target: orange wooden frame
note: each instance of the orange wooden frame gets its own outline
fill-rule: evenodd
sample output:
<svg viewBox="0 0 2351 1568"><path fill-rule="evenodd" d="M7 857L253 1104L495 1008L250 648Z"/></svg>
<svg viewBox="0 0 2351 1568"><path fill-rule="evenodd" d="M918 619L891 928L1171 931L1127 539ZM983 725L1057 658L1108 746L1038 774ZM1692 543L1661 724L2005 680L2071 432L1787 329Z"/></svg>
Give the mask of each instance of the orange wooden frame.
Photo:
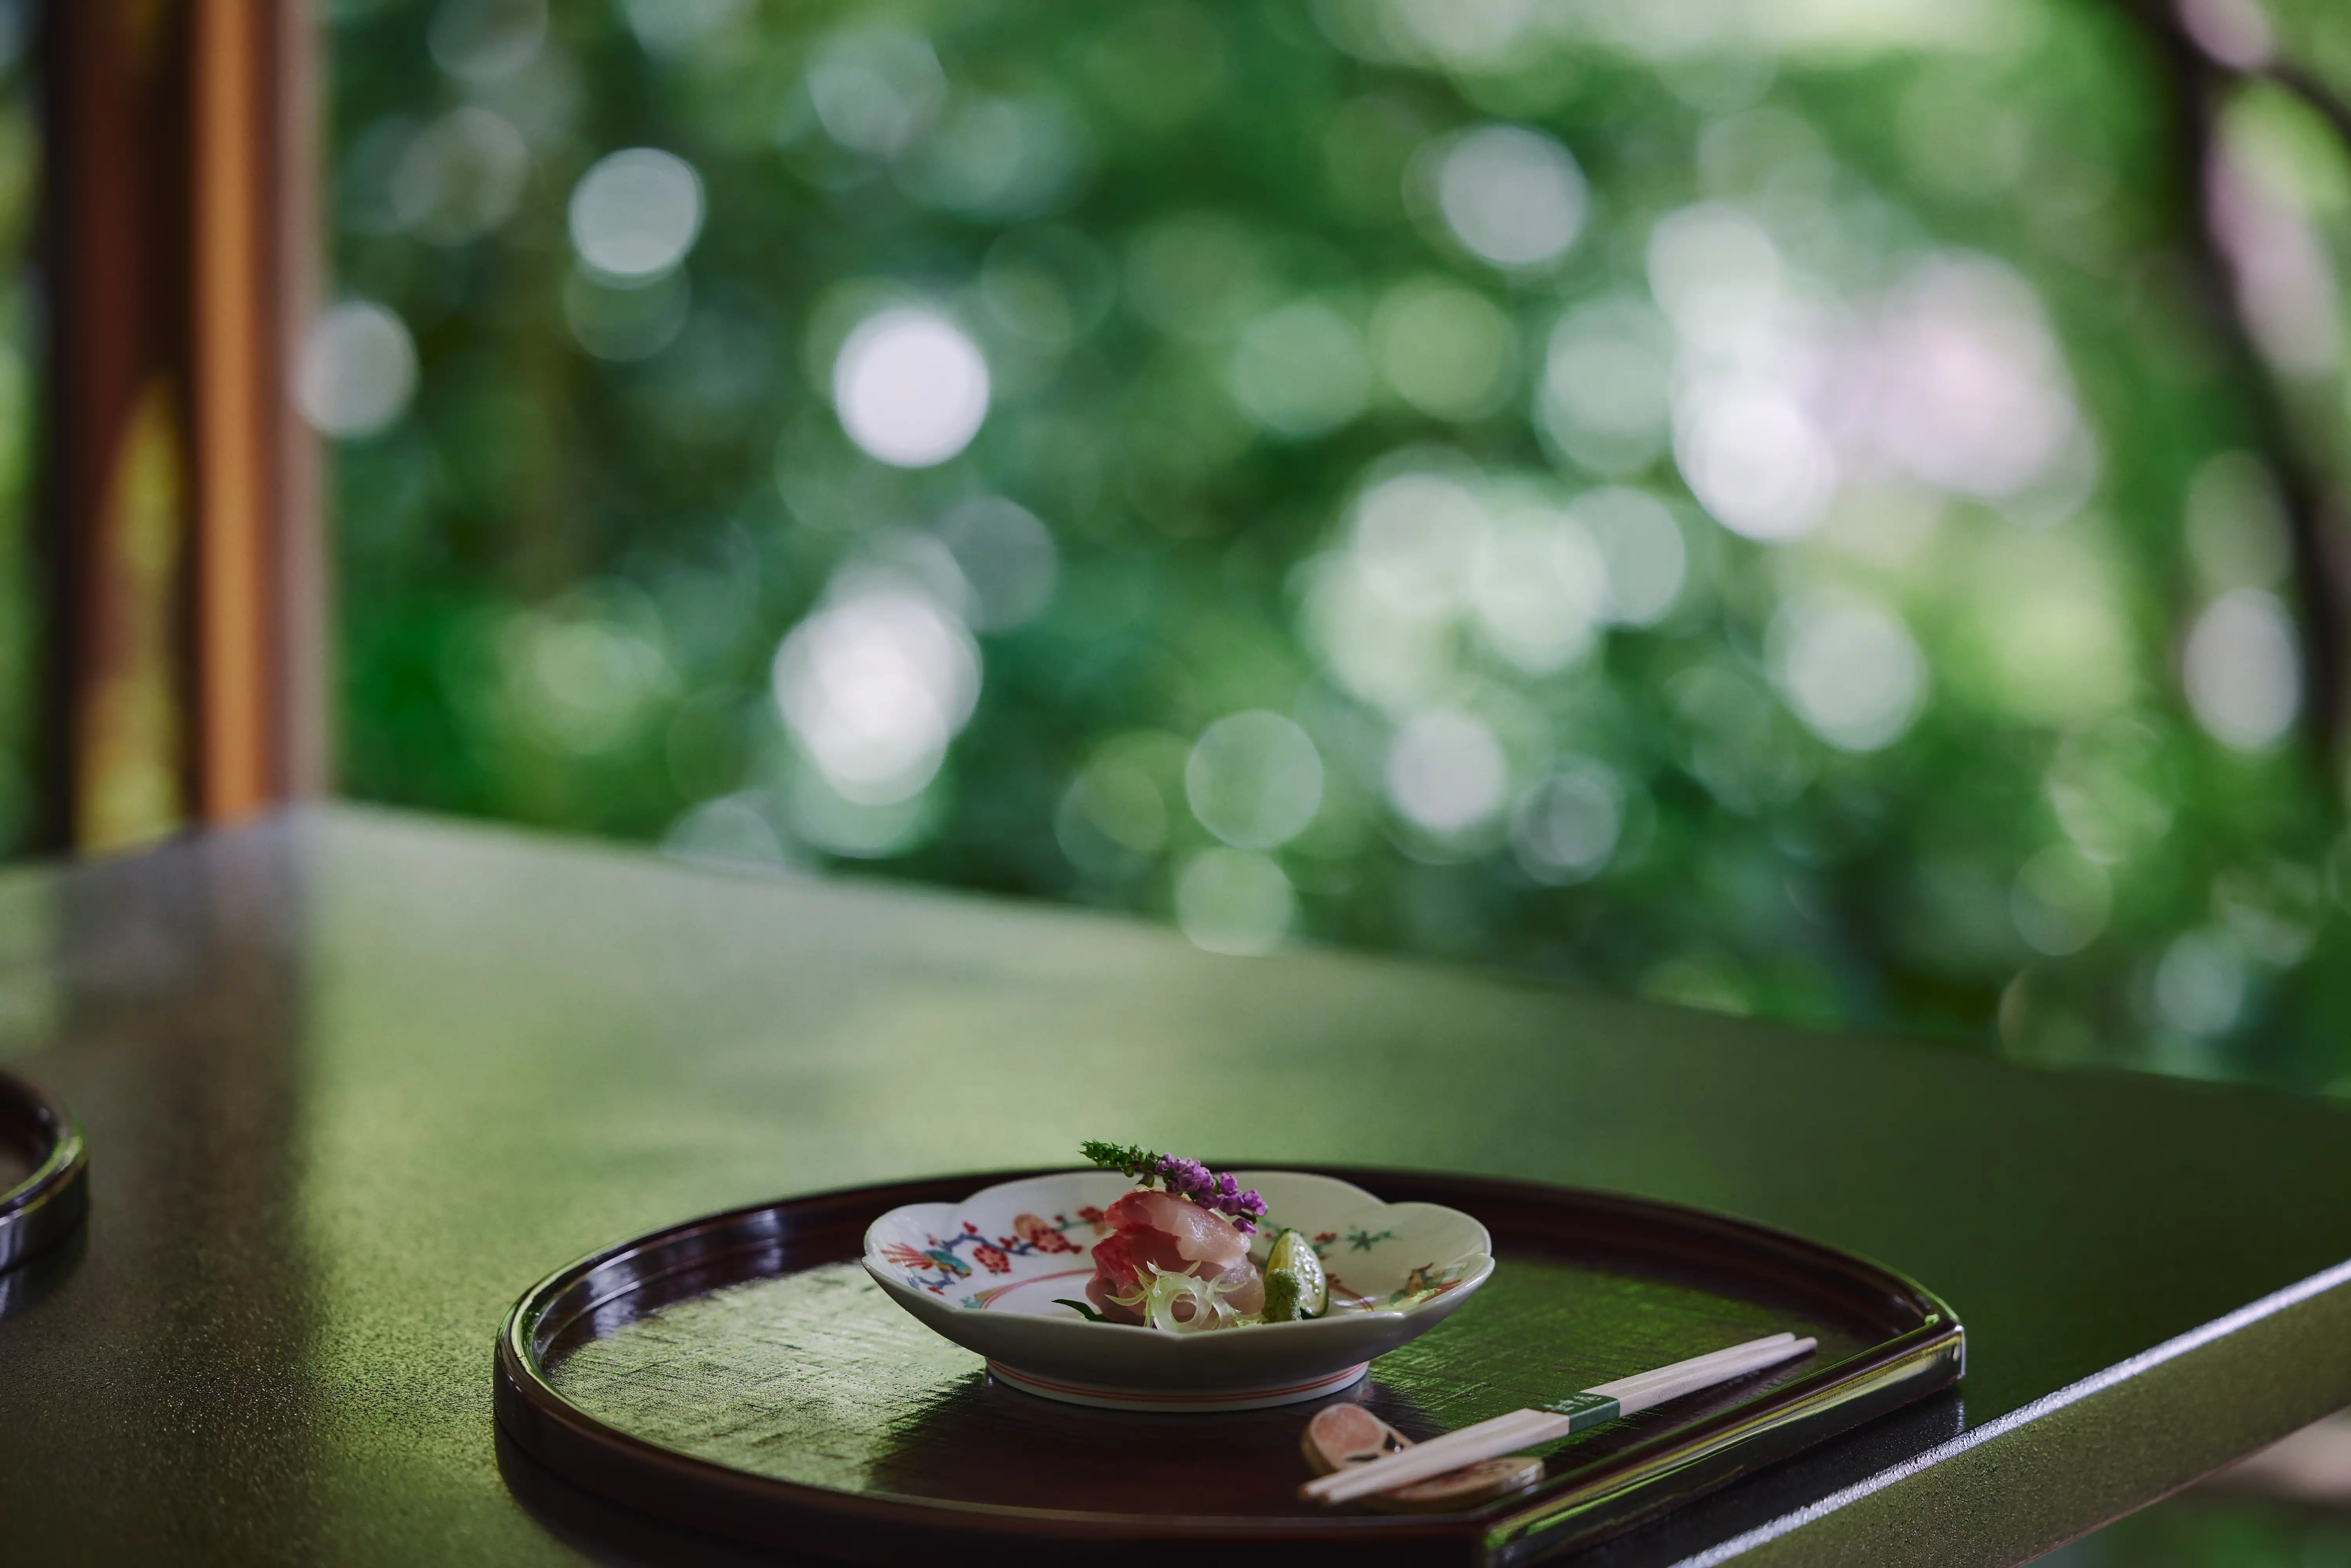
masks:
<svg viewBox="0 0 2351 1568"><path fill-rule="evenodd" d="M193 152L193 401L195 446L197 805L205 821L234 821L287 795L314 791L324 782L318 607L323 600L311 444L291 400L291 368L310 301L310 257L316 217L309 152L315 142L307 7L294 0L194 0L192 45Z"/></svg>
<svg viewBox="0 0 2351 1568"><path fill-rule="evenodd" d="M316 239L314 44L308 0L78 0L47 7L43 67L49 81L47 219L53 428L47 488L60 694L48 725L54 842L87 849L123 848L189 823L225 824L327 783L326 576L313 442L293 407L291 362L310 309Z"/></svg>

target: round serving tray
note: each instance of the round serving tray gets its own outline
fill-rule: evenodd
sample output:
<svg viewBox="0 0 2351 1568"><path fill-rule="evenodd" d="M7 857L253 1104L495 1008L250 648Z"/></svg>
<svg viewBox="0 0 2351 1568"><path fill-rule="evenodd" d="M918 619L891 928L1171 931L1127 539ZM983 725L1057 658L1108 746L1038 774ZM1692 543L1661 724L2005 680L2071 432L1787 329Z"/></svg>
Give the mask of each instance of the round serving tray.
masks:
<svg viewBox="0 0 2351 1568"><path fill-rule="evenodd" d="M781 1200L650 1233L559 1270L522 1296L496 1349L496 1406L516 1496L569 1534L580 1525L546 1500L568 1490L732 1541L862 1562L894 1563L957 1551L1098 1563L1105 1552L1197 1542L1223 1565L1342 1549L1356 1563L1528 1562L1610 1532L1956 1382L1963 1367L1963 1331L1947 1305L1901 1276L1831 1249L1722 1217L1611 1194L1391 1170L1328 1170L1390 1201L1426 1200L1465 1210L1487 1225L1499 1263L1492 1279L1448 1323L1376 1361L1368 1378L1344 1393L1416 1439L1782 1328L1819 1339L1816 1356L1579 1435L1549 1450L1549 1476L1533 1489L1458 1515L1418 1516L1322 1511L1294 1496L1307 1472L1298 1440L1312 1406L1211 1415L1147 1415L1053 1405L1009 1387L889 1301L858 1264L866 1225L901 1204L957 1200L1008 1173L956 1176Z"/></svg>
<svg viewBox="0 0 2351 1568"><path fill-rule="evenodd" d="M6 1270L54 1244L79 1225L86 1212L86 1151L82 1134L62 1105L46 1092L12 1074L0 1072L0 1270Z"/></svg>

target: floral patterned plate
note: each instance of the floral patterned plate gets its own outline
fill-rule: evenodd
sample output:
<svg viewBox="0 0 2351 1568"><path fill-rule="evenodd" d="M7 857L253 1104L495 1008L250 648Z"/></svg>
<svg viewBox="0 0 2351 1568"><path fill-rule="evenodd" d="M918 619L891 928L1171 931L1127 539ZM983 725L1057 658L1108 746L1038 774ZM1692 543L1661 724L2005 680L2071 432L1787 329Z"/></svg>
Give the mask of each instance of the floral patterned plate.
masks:
<svg viewBox="0 0 2351 1568"><path fill-rule="evenodd" d="M1049 1398L1102 1407L1170 1412L1249 1409L1316 1398L1347 1387L1365 1374L1370 1361L1434 1328L1489 1278L1494 1267L1488 1231L1468 1215L1431 1203L1385 1203L1347 1181L1281 1170L1235 1173L1270 1206L1252 1255L1259 1260L1281 1227L1306 1232L1326 1265L1332 1308L1322 1319L1176 1334L1140 1326L1089 1322L1060 1300L1082 1300L1094 1241L1107 1231L1101 1212L1134 1185L1117 1172L1088 1169L998 1184L955 1204L915 1204L886 1212L865 1233L863 1266L893 1299L935 1332L986 1358L992 1375L1010 1386Z"/></svg>

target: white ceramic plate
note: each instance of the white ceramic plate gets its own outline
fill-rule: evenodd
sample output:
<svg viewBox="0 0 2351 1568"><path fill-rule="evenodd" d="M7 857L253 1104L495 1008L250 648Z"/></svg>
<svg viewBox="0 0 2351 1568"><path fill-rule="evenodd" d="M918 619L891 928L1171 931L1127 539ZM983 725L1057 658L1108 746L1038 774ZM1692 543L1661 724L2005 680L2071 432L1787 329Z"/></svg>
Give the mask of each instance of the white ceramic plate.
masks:
<svg viewBox="0 0 2351 1568"><path fill-rule="evenodd" d="M1426 1202L1386 1204L1343 1180L1291 1171L1235 1172L1242 1187L1257 1189L1270 1208L1253 1253L1260 1260L1278 1227L1296 1228L1312 1239L1332 1281L1332 1310L1323 1319L1176 1334L1140 1326L1091 1322L1055 1299L1083 1300L1102 1209L1134 1186L1117 1172L1089 1169L990 1186L959 1203L904 1206L879 1218L865 1234L863 1265L892 1299L942 1335L984 1356L996 1377L1027 1392L1075 1404L1159 1411L1241 1410L1316 1398L1346 1387L1364 1375L1371 1360L1432 1329L1481 1285L1494 1269L1488 1232L1474 1218Z"/></svg>

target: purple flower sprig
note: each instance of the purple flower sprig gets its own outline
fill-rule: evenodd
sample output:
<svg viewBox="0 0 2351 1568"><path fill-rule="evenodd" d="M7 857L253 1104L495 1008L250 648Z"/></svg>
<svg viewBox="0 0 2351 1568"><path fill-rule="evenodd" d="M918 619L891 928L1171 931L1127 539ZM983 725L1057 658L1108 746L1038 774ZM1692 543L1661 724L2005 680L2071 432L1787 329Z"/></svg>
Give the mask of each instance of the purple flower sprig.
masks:
<svg viewBox="0 0 2351 1568"><path fill-rule="evenodd" d="M1212 1172L1200 1161L1144 1150L1136 1146L1086 1141L1081 1150L1092 1164L1118 1170L1143 1184L1162 1183L1169 1193L1226 1216L1244 1234L1255 1233L1255 1220L1264 1217L1267 1206L1255 1190L1242 1191L1232 1174Z"/></svg>

